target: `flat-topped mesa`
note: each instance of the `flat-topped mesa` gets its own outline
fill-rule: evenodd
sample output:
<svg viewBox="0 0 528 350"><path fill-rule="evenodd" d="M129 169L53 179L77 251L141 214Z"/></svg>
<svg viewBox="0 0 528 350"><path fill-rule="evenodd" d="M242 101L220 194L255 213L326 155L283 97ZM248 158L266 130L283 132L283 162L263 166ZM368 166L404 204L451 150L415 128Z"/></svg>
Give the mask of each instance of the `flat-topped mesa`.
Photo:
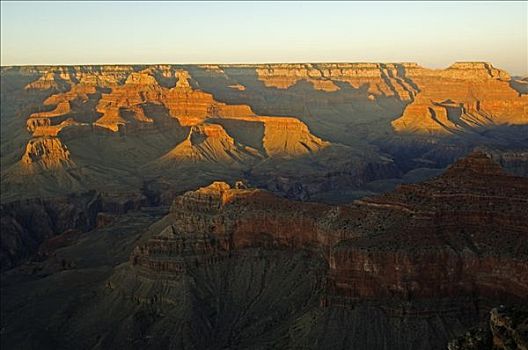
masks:
<svg viewBox="0 0 528 350"><path fill-rule="evenodd" d="M368 93L375 95L395 96L406 101L411 100L416 92L414 86L405 80L405 66L401 64L357 63L344 63L310 64L284 64L262 65L257 66L256 70L259 80L263 81L265 86L286 89L296 84L298 81L305 80L313 85L314 89L330 92L340 90L339 86L334 82L345 82L350 84L353 88L358 89L364 85L368 85ZM414 64L406 64L412 67L417 66Z"/></svg>
<svg viewBox="0 0 528 350"><path fill-rule="evenodd" d="M484 62L458 62L444 70L417 69L411 68L406 69L406 75L417 87L420 91L405 109L401 117L391 123L396 132L446 135L470 131L475 128L492 127L499 125L517 125L528 124L528 116L526 112L528 105L528 96L521 94L510 86L510 78L507 73Z"/></svg>
<svg viewBox="0 0 528 350"><path fill-rule="evenodd" d="M456 62L441 73L444 74L443 75L458 79L478 80L487 79L497 79L509 81L511 78L509 74L503 70L495 68L491 63L485 62Z"/></svg>
<svg viewBox="0 0 528 350"><path fill-rule="evenodd" d="M308 126L296 118L278 117L260 117L256 119L263 122L264 130L263 146L268 156L273 157L294 157L317 152L331 144L310 133Z"/></svg>

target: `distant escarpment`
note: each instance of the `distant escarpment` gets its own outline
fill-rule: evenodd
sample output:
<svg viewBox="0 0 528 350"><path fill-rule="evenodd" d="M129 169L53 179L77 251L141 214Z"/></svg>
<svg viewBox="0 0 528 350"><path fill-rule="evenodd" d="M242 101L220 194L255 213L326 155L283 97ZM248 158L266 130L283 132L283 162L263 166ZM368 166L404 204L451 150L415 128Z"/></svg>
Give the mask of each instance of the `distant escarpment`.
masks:
<svg viewBox="0 0 528 350"><path fill-rule="evenodd" d="M396 120L392 124L396 131L405 132L432 133L447 134L468 131L477 128L508 124L526 124L528 120L527 108L528 104L528 97L520 94L509 86L511 79L507 73L494 67L487 63L457 63L442 71L430 71L422 69L409 69L407 73L420 89L413 102L407 106L402 116Z"/></svg>
<svg viewBox="0 0 528 350"><path fill-rule="evenodd" d="M306 81L313 85L314 89L331 93L342 89L340 83L348 83L351 88L360 90L364 88L369 101L375 103L376 99L384 97L393 97L406 104L402 114L391 123L396 132L445 135L471 131L478 128L509 124L528 124L528 116L526 110L528 99L522 92L523 85L521 80L512 79L505 71L496 68L485 62L458 62L443 70L435 70L423 68L414 63L388 64L367 63L355 64L279 64L259 66L256 70L258 78L265 86L285 90L302 81Z"/></svg>

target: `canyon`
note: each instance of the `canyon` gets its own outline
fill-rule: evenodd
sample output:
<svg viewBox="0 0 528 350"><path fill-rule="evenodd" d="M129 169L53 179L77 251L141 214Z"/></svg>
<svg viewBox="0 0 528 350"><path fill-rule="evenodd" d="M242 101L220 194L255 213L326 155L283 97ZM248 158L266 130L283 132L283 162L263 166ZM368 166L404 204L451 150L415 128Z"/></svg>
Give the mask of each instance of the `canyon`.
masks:
<svg viewBox="0 0 528 350"><path fill-rule="evenodd" d="M395 191L341 205L294 201L248 186L242 182L214 182L207 186L175 196L170 207L150 208L131 199L128 203L96 194L76 201L92 203L96 223L57 235L48 235L38 249L40 257L3 273L2 312L3 346L28 347L35 338L42 345L57 348L113 348L125 346L153 348L172 346L185 348L254 348L269 347L294 348L389 348L446 349L462 349L469 339L491 339L489 335L464 335L467 329L477 326L492 312L496 342L523 341L521 312L513 324L491 308L504 303L523 310L528 292L528 255L526 215L528 192L528 178L508 174L484 152L475 152L451 165L442 175L421 183L401 185ZM20 326L39 313L49 315L31 327Z"/></svg>
<svg viewBox="0 0 528 350"><path fill-rule="evenodd" d="M244 179L254 185L290 198L347 202L367 194L380 193L394 188L397 183L423 180L477 147L483 147L503 160L513 153L522 164L513 170L526 175L525 157L528 97L521 79L512 78L504 71L482 62L459 62L443 70L427 69L413 63L386 63L292 64L253 65L51 66L2 67L2 130L2 201L94 190L110 192L116 188L137 191L144 181L158 181L180 191L189 190L216 180Z"/></svg>
<svg viewBox="0 0 528 350"><path fill-rule="evenodd" d="M528 286L528 100L526 78L515 77L487 62L458 62L444 69L427 69L415 63L310 63L264 64L26 66L1 68L1 204L1 348L31 349L112 348L174 348L443 349L512 348L526 346L525 327Z"/></svg>

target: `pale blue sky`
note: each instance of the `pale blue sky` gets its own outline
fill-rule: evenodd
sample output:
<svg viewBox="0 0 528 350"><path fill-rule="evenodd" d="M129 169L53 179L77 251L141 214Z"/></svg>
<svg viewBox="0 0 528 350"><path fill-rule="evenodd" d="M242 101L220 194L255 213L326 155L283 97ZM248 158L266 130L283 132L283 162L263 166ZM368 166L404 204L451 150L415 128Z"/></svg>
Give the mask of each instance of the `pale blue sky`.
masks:
<svg viewBox="0 0 528 350"><path fill-rule="evenodd" d="M376 62L415 61L427 67L445 67L458 60L488 61L515 74L528 74L528 2L252 2L1 2L1 65L41 64L182 63L323 62L349 62L372 61Z"/></svg>

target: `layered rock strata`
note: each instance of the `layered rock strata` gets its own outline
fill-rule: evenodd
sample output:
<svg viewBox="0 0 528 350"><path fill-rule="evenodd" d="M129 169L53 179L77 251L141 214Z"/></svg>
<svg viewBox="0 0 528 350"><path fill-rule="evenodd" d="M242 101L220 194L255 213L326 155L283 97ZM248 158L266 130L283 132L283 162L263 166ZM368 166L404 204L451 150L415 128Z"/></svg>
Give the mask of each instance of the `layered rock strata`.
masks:
<svg viewBox="0 0 528 350"><path fill-rule="evenodd" d="M2 163L2 187L13 197L20 197L22 176L39 172L43 175L31 185L32 194L45 187L50 194L62 194L76 190L87 190L99 183L136 186L145 177L164 176L163 181L186 182L180 190L194 188L214 179L232 180L243 177L250 182L288 197L306 200L335 197L335 192L346 186L346 200L357 197L355 190L378 192L365 188L369 182L391 178L382 188L389 189L394 181L415 168L441 168L476 145L486 144L513 147L522 151L525 141L527 95L519 90L520 81L488 63L466 61L442 70L427 69L412 63L356 63L176 66L172 65L32 67L2 67L3 124ZM37 145L51 148L44 152L53 166L41 166L26 155L22 143L29 149ZM177 180L180 166L203 174L203 181ZM52 186L45 183L51 174L63 179ZM456 144L451 143L452 138L437 137L457 134ZM405 149L406 141L412 150Z"/></svg>
<svg viewBox="0 0 528 350"><path fill-rule="evenodd" d="M401 132L430 133L447 134L471 130L475 128L507 124L526 124L528 120L528 98L518 93L510 85L511 79L507 73L494 67L488 63L467 63L463 62L454 64L445 70L429 70L418 68L407 69L406 75L414 82L421 91L415 97L412 103L407 106L402 116L392 123L395 130Z"/></svg>
<svg viewBox="0 0 528 350"><path fill-rule="evenodd" d="M257 116L248 105L230 105L216 101L212 95L193 88L187 71L170 67L152 67L137 71L126 70L113 72L104 69L94 72L78 72L75 68L46 73L35 82L27 85L25 89L59 89L58 85L49 83L61 81L63 85L69 86L69 90L52 95L43 102L53 110L36 112L30 115L26 124L33 137L28 147L36 143L44 146L60 143L59 135L66 129L80 129L90 125L92 130L102 128L123 135L134 130L148 129L155 123L178 128L188 128L188 137L160 159L161 164L169 160L180 161L224 163L226 167L233 161L242 161L262 157L295 156L318 151L329 144L310 133L306 125L294 118ZM175 123L170 124L150 106L155 106L166 110ZM237 141L223 129L222 123L236 135ZM31 159L24 156L22 165L27 167ZM166 80L173 80L174 86L166 88ZM45 151L50 156L57 153L50 149ZM59 165L63 157L52 160ZM202 139L209 139L212 141L202 144ZM38 138L54 139L44 142ZM250 145L257 145L258 149L253 149Z"/></svg>
<svg viewBox="0 0 528 350"><path fill-rule="evenodd" d="M455 163L444 175L423 184L401 186L394 192L383 196L363 199L347 206L332 206L313 203L294 202L276 197L266 191L243 188L232 188L225 183L214 183L208 187L187 193L175 199L170 214L159 224L167 226L160 232L153 232L151 238L137 248L131 257L132 264L157 271L155 260L163 259L168 262L177 259L179 267L158 267L162 270L179 271L185 263L214 262L215 257L235 254L249 247L258 247L266 249L306 249L324 257L328 263L327 293L322 305L350 305L359 300L399 299L408 300L447 297L469 297L476 296L492 299L524 300L528 292L528 256L526 215L528 187L527 179L505 174L499 166L482 153L476 153Z"/></svg>

